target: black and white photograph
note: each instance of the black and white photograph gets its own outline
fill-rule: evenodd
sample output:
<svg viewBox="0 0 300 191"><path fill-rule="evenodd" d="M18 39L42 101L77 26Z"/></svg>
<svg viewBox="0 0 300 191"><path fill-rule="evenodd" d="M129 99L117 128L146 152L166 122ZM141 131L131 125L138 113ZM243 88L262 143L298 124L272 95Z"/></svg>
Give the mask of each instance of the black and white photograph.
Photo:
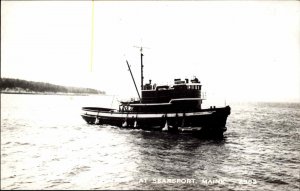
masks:
<svg viewBox="0 0 300 191"><path fill-rule="evenodd" d="M300 190L300 1L118 1L86 0L55 1L44 0L1 0L1 190L270 190Z"/></svg>

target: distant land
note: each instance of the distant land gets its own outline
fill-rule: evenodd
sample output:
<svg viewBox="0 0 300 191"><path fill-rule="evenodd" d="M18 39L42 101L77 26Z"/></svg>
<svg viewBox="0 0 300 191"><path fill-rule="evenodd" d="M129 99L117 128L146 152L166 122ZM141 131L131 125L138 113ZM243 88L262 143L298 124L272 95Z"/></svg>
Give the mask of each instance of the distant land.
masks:
<svg viewBox="0 0 300 191"><path fill-rule="evenodd" d="M97 94L105 94L105 92L103 91L98 90L89 88L75 87L64 86L41 82L28 81L19 79L5 78L1 78L0 89L1 89L1 93L24 94L74 94L78 95Z"/></svg>

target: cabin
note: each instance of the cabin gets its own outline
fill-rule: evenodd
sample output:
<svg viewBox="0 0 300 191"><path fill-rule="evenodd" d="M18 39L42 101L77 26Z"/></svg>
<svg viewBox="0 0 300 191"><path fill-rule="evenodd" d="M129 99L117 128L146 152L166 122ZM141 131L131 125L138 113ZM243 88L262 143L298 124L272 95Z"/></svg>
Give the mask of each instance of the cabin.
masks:
<svg viewBox="0 0 300 191"><path fill-rule="evenodd" d="M201 85L199 80L195 77L194 79L190 80L186 79L184 80L178 79L174 79L174 84L169 86L170 85L162 85L158 86L155 84L151 85L151 79L148 84L143 85L142 92L141 101L122 102L119 109L120 111L133 112L179 112L196 111L201 110L201 106L203 98L201 96Z"/></svg>
<svg viewBox="0 0 300 191"><path fill-rule="evenodd" d="M142 90L141 103L168 103L172 100L176 99L193 98L201 98L201 85L199 80L195 77L195 78L189 81L189 79L182 80L180 79L174 79L174 84L170 86L166 85L158 86L155 84L151 85L151 80L149 80L149 83L144 85Z"/></svg>

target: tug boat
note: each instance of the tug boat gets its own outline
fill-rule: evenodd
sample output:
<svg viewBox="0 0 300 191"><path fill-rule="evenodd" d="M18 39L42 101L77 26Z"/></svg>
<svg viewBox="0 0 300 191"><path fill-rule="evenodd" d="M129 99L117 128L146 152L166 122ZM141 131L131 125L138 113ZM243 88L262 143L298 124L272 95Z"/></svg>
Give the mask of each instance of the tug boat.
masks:
<svg viewBox="0 0 300 191"><path fill-rule="evenodd" d="M170 85L160 85L152 84L150 79L149 83L143 84L143 57L142 46L141 49L141 97L130 68L128 61L126 61L139 98L138 100L125 101L121 101L118 109L95 107L83 107L81 117L89 124L103 125L105 124L125 128L134 128L148 130L166 131L176 133L188 133L203 136L216 137L223 136L223 133L227 130L226 125L227 118L230 114L231 109L229 105L220 108L212 107L206 108L202 108L202 103L206 98L205 93L200 92L202 85L196 76L192 79L186 79L182 80L178 78L174 80L174 84Z"/></svg>

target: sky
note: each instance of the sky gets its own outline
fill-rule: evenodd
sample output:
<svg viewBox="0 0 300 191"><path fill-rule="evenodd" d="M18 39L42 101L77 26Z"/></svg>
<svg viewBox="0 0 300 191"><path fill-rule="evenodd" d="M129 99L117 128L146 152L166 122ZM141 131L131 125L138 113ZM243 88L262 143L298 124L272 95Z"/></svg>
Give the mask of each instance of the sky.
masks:
<svg viewBox="0 0 300 191"><path fill-rule="evenodd" d="M144 46L144 71L145 83L151 78L153 83L162 84L166 83L171 84L175 78L191 78L196 75L201 82L208 98L219 98L224 100L247 101L277 101L300 102L300 3L296 1L169 1L112 2L99 1L1 1L1 77L17 78L26 80L47 82L62 85L94 88L102 90L112 95L127 96L137 96L126 62L128 60L137 83L140 88L140 54L139 49L133 46Z"/></svg>

